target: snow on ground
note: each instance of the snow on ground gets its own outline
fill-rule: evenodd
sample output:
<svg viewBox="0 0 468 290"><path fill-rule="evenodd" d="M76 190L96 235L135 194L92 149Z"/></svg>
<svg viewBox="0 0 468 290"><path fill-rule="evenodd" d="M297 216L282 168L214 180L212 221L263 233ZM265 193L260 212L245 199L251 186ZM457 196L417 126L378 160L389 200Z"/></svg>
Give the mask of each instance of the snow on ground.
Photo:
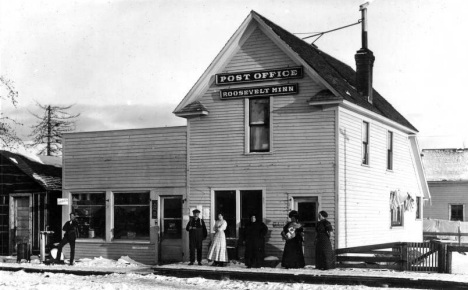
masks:
<svg viewBox="0 0 468 290"><path fill-rule="evenodd" d="M232 290L236 289L299 290L337 290L382 289L363 286L319 285L296 283L257 282L233 280L213 280L202 278L179 278L153 274L151 266L138 263L126 255L117 260L113 260L100 257L90 259L79 259L74 266L64 265L45 265L36 260L21 263L11 262L16 257L0 257L10 261L10 263L0 263L0 267L18 268L17 272L0 271L0 289L62 290L75 289L134 290L159 289L163 290L182 289L223 289ZM468 282L468 256L453 252L453 264L454 274L441 274L435 273L396 271L383 269L379 270L373 269L335 269L327 271L316 270L312 266L308 266L304 269L284 269L280 267L274 268L247 269L249 272L305 274L318 276L333 275L360 277L378 277L422 279L444 280L449 281ZM189 266L185 263L176 263L163 266L167 268L200 269L216 271L248 271L243 263L232 263L227 267L212 267L205 259L202 266ZM113 272L113 274L105 275L90 275L86 276L57 273L51 273L60 269L64 270ZM26 273L23 269L31 268L40 269L44 273ZM49 268L52 272L48 272Z"/></svg>

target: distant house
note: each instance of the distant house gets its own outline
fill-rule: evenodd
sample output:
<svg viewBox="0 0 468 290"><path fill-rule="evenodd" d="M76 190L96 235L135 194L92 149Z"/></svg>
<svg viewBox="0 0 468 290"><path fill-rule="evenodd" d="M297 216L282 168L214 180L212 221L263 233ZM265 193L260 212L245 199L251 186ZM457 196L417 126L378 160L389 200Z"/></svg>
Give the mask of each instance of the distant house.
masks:
<svg viewBox="0 0 468 290"><path fill-rule="evenodd" d="M28 156L7 151L0 150L0 254L9 255L15 252L15 244L21 242L29 243L33 253L39 252L39 232L47 229L56 232L52 239L58 241L61 236L61 206L57 206L57 198L61 197L62 179L61 158L57 157L37 156Z"/></svg>
<svg viewBox="0 0 468 290"><path fill-rule="evenodd" d="M422 152L422 158L432 198L432 202L425 207L424 218L438 219L454 221L468 221L467 213L468 199L468 149L424 149Z"/></svg>
<svg viewBox="0 0 468 290"><path fill-rule="evenodd" d="M266 238L266 254L281 258L284 244L280 234L291 210L297 210L305 229L305 253L307 265L315 262L314 240L319 211L326 210L335 231L332 238L336 248L400 241L422 241L422 200L430 198L416 139L417 131L405 118L372 87L372 52L363 48L357 52L357 71L297 37L252 10L224 47L174 111L175 115L187 119L187 127L162 128L66 134L64 141L64 174L63 197L70 199L70 205L64 208L62 219L67 219L70 212L77 213L82 229L77 244L77 257L100 256L114 258L126 254L138 261L150 263L188 260L188 240L185 228L194 208L198 208L209 229L213 228L215 219L222 211L228 224L226 232L231 255L236 255L233 248L242 244L244 228L252 212L270 228ZM205 255L209 240L205 240Z"/></svg>

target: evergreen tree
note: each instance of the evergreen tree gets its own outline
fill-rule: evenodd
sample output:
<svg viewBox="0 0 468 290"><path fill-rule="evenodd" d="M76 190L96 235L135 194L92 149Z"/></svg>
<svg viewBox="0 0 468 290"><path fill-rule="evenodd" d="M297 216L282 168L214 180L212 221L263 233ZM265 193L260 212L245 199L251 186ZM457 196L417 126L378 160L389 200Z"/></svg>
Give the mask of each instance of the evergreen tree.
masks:
<svg viewBox="0 0 468 290"><path fill-rule="evenodd" d="M39 122L35 125L31 127L33 130L29 136L33 138L31 146L45 145L45 147L40 149L39 154L43 154L48 156L57 155L61 155L62 149L62 135L66 132L70 132L75 130L75 118L79 117L81 114L72 115L66 111L74 105L67 106L63 106L42 105L38 103L36 104L43 110L44 114L41 116L31 113L34 116L39 119Z"/></svg>
<svg viewBox="0 0 468 290"><path fill-rule="evenodd" d="M8 148L12 148L22 143L21 139L18 137L14 128L15 125L21 125L21 124L7 116L4 116L3 112L1 109L1 102L0 105L0 149L5 147ZM15 89L12 82L0 75L0 85L1 89L0 94L0 101L3 100L10 101L16 108L18 93Z"/></svg>

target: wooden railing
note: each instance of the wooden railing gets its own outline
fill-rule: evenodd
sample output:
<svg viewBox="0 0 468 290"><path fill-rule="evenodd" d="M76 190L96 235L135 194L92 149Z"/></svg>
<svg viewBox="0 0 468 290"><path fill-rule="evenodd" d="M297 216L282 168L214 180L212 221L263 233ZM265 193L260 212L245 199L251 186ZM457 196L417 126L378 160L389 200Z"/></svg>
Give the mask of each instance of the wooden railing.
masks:
<svg viewBox="0 0 468 290"><path fill-rule="evenodd" d="M336 266L339 268L379 268L392 269L404 271L417 271L447 273L447 244L431 241L418 243L414 242L407 242L387 243L374 245L337 249L335 250L336 260Z"/></svg>
<svg viewBox="0 0 468 290"><path fill-rule="evenodd" d="M431 238L435 238L438 236L450 236L457 237L457 240L460 247L461 245L461 237L468 237L468 233L462 233L460 230L460 228L458 228L458 232L454 233L455 232L423 232L423 236L425 240Z"/></svg>

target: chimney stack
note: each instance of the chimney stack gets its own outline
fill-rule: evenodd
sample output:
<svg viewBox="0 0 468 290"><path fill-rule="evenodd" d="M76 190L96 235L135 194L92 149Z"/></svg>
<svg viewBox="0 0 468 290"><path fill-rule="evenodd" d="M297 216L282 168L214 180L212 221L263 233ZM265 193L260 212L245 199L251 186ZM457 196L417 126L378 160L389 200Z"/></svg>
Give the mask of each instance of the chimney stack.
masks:
<svg viewBox="0 0 468 290"><path fill-rule="evenodd" d="M366 20L367 8L369 2L360 5L360 10L362 14L362 48L358 50L355 56L356 64L356 87L358 91L362 96L367 98L368 102L372 104L373 100L373 90L372 86L373 74L373 66L375 58L371 50L368 49L367 34L367 18Z"/></svg>

